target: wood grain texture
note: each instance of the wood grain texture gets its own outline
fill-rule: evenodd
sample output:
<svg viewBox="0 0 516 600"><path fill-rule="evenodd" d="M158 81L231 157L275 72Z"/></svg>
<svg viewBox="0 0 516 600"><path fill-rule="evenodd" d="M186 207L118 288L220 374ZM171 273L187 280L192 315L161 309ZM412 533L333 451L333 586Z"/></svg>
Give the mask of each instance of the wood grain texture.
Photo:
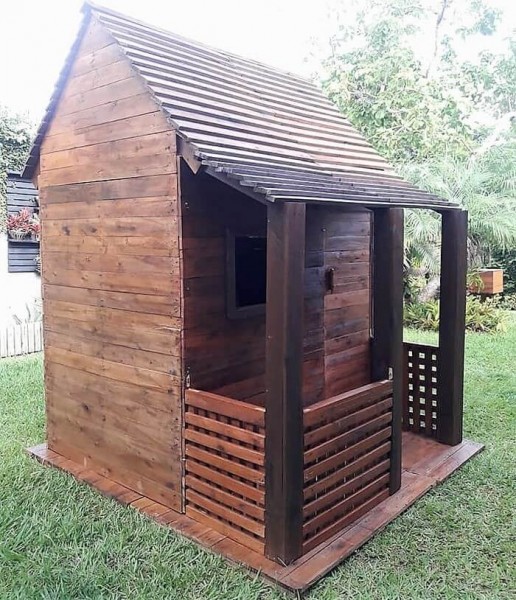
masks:
<svg viewBox="0 0 516 600"><path fill-rule="evenodd" d="M49 448L105 474L110 478L162 505L182 510L181 390L182 386L181 342L181 299L175 135L123 54L98 24L91 23L83 41L41 151L39 179L42 215L42 252L44 293L45 375Z"/></svg>

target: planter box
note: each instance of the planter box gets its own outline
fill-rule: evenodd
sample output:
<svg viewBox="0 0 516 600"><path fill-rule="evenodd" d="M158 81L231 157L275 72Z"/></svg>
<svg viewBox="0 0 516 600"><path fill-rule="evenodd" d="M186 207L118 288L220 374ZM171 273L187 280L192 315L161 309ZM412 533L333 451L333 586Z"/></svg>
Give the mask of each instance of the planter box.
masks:
<svg viewBox="0 0 516 600"><path fill-rule="evenodd" d="M482 294L491 295L503 292L503 269L483 269L479 271L480 280L481 279L484 286L471 286L471 292Z"/></svg>

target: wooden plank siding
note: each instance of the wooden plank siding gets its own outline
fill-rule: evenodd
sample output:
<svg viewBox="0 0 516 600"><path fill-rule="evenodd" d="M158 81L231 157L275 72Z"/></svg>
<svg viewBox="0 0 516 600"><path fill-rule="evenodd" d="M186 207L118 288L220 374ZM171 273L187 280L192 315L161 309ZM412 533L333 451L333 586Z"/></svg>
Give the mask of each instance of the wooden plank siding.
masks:
<svg viewBox="0 0 516 600"><path fill-rule="evenodd" d="M226 233L228 229L239 233L266 236L266 207L233 189L201 173L195 175L185 166L181 173L182 220L182 260L184 279L185 364L193 387L264 406L265 380L265 314L240 319L228 319L225 301L226 253ZM324 207L308 206L306 214L306 250L304 286L303 402L305 406L369 382L370 290L370 213ZM335 287L333 293L326 293L323 273L329 268L335 268Z"/></svg>
<svg viewBox="0 0 516 600"><path fill-rule="evenodd" d="M41 149L39 184L41 201L46 393L48 446L52 450L175 510L182 509L181 393L182 383L181 350L181 288L179 243L176 135L115 41L93 20L86 32Z"/></svg>

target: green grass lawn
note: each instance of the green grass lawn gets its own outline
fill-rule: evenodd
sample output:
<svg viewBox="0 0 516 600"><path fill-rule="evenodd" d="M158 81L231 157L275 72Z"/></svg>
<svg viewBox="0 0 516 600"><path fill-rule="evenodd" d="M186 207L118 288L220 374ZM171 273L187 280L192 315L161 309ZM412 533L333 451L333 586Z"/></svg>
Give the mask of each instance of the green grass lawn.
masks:
<svg viewBox="0 0 516 600"><path fill-rule="evenodd" d="M0 600L23 599L65 600L88 599L170 600L175 599L267 599L287 597L281 591L242 569L232 567L223 560L127 508L121 506L57 470L43 467L26 456L23 450L44 440L44 415L42 381L42 357L38 357L0 360ZM514 509L516 505L515 472L516 416L516 319L512 317L507 333L493 335L467 334L465 435L486 444L486 450L443 484L433 491L317 585L308 596L311 600L348 599L514 599L516 573ZM436 338L431 334L408 332L407 338L427 342Z"/></svg>

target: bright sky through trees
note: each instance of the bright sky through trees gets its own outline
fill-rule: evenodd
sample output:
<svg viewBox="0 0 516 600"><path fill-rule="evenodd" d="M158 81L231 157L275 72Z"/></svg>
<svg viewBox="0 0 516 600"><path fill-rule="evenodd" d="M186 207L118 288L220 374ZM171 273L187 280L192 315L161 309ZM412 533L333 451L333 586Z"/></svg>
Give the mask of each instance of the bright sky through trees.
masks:
<svg viewBox="0 0 516 600"><path fill-rule="evenodd" d="M313 39L321 49L336 26L336 7L350 6L343 0L261 0L255 3L248 0L189 0L101 0L101 4L193 39L308 76L312 66L305 61L313 47ZM31 120L39 121L49 99L59 72L78 27L82 0L8 0L3 3L0 21L0 102L16 112L27 113ZM490 0L504 9L506 30L516 25L516 3L512 0ZM423 53L431 48L431 40L418 40Z"/></svg>

